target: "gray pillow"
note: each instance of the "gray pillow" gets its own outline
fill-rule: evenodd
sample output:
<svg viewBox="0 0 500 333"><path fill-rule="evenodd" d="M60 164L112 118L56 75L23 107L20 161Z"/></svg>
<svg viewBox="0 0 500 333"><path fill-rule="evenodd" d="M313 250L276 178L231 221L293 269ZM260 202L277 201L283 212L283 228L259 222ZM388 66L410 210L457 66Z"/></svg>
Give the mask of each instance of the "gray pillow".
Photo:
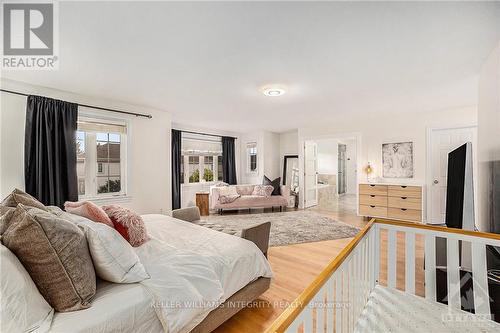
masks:
<svg viewBox="0 0 500 333"><path fill-rule="evenodd" d="M46 207L34 197L21 190L16 188L2 201L0 205L4 206L13 207L15 208L18 204L22 204L26 206L35 207L46 211Z"/></svg>
<svg viewBox="0 0 500 333"><path fill-rule="evenodd" d="M6 229L2 236L2 241L18 258L29 273L40 292L51 306L57 311L61 312L78 310L88 308L96 290L96 277L86 239L83 232L75 224L44 210L19 204L13 215L7 222Z"/></svg>

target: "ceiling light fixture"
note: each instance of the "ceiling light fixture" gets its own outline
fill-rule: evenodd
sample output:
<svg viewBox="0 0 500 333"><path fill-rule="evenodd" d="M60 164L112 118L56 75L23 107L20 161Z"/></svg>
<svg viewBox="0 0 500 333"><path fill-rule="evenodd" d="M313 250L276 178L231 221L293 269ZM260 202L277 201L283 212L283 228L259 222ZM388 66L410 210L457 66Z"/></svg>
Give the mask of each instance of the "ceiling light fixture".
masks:
<svg viewBox="0 0 500 333"><path fill-rule="evenodd" d="M277 88L273 87L274 88L264 88L263 90L263 94L270 97L277 97L283 95L285 92L285 90L281 88Z"/></svg>

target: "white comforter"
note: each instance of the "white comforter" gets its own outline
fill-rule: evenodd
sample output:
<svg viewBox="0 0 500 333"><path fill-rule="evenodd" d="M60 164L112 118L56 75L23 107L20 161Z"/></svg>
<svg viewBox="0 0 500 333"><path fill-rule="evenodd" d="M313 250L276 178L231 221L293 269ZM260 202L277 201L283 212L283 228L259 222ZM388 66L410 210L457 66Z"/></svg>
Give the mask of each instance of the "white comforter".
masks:
<svg viewBox="0 0 500 333"><path fill-rule="evenodd" d="M272 272L268 262L256 245L249 241L165 216L165 215L143 215L146 227L152 239L135 250L152 279L141 282L151 295L156 312L166 332L170 333L189 332L207 316L209 312L246 285L260 277L272 277Z"/></svg>

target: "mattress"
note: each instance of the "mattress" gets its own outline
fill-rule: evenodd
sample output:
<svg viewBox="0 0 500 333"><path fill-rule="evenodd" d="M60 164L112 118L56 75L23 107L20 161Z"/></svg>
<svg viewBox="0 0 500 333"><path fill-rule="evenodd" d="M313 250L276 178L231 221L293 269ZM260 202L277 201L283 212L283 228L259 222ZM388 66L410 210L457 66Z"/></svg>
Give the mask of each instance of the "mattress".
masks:
<svg viewBox="0 0 500 333"><path fill-rule="evenodd" d="M116 284L103 281L98 281L97 288L91 307L87 309L73 312L55 313L50 332L59 333L77 332L100 333L121 332L125 333L148 332L163 332L163 328L154 310L151 306L151 298L143 285L137 283L129 284Z"/></svg>
<svg viewBox="0 0 500 333"><path fill-rule="evenodd" d="M369 299L356 324L354 332L358 333L387 332L407 333L436 332L442 333L449 332L482 332L486 333L500 332L500 324L490 320L486 320L468 312L456 309L450 308L445 304L429 301L424 298L402 292L395 289L377 285L370 295Z"/></svg>

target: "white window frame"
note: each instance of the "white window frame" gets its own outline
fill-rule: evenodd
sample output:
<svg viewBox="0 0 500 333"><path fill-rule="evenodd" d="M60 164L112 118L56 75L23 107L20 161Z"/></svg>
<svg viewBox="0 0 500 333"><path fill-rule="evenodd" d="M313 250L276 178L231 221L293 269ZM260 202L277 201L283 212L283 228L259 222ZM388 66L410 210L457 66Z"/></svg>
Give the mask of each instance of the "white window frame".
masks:
<svg viewBox="0 0 500 333"><path fill-rule="evenodd" d="M127 193L128 173L128 153L129 127L129 122L125 120L122 120L89 116L79 116L78 121L95 122L104 124L125 126L126 130L126 133L115 133L120 135L120 192L106 193L97 194L97 177L98 173L97 150L97 141L95 132L85 132L85 195L79 195L79 200L97 201L101 200L108 201L112 201L116 199L121 200L128 197ZM94 175L89 177L88 175Z"/></svg>
<svg viewBox="0 0 500 333"><path fill-rule="evenodd" d="M258 149L257 142L248 142L246 145L246 153L247 161L246 165L247 173L250 174L257 174L258 172L259 167L258 166L259 162ZM251 170L251 158L252 154L256 156L256 165L255 170ZM251 149L255 149L255 154L251 153Z"/></svg>
<svg viewBox="0 0 500 333"><path fill-rule="evenodd" d="M186 186L198 184L203 184L201 183L208 184L218 182L218 156L222 156L215 154L183 154L184 176L184 182L181 186ZM189 173L187 172L189 163L189 156L195 156L199 157L198 167L199 175L199 182L189 182ZM212 164L213 169L212 170L214 179L211 181L202 181L202 176L204 173L204 156L209 156L213 157Z"/></svg>

